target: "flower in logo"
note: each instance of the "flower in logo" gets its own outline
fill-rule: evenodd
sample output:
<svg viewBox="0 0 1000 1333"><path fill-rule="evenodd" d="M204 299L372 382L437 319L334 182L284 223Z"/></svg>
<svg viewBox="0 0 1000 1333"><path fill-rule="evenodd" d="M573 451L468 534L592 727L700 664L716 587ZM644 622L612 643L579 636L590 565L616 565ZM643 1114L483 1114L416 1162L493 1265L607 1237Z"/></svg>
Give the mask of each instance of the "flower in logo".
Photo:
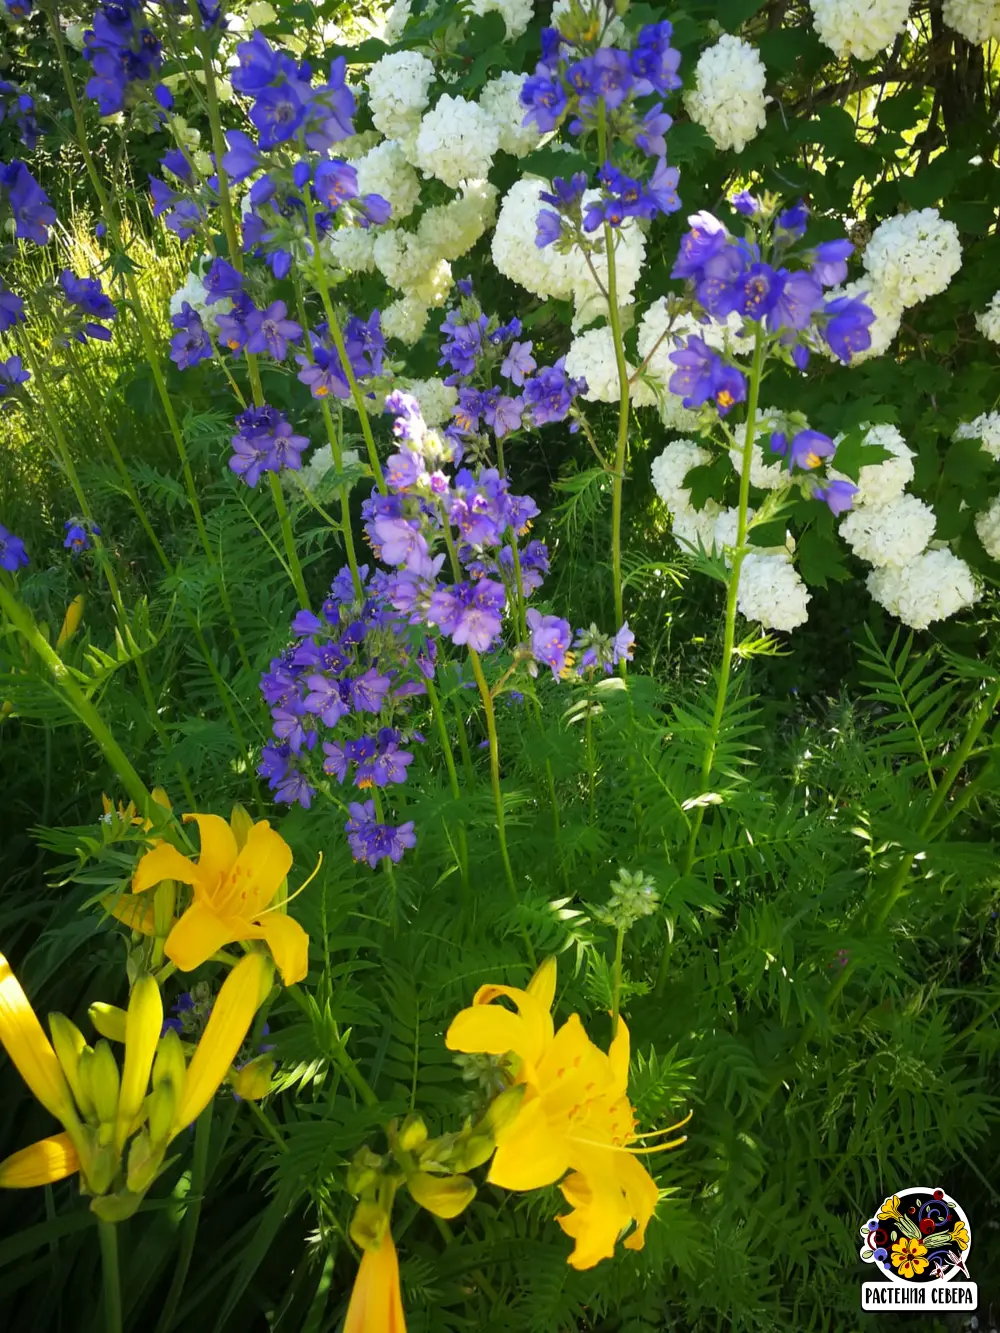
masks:
<svg viewBox="0 0 1000 1333"><path fill-rule="evenodd" d="M968 1229L964 1221L958 1221L953 1228L951 1234L952 1241L963 1251L969 1248L970 1240Z"/></svg>
<svg viewBox="0 0 1000 1333"><path fill-rule="evenodd" d="M918 1276L928 1267L928 1260L924 1257L927 1253L927 1247L919 1241L905 1237L892 1244L891 1264L898 1272L901 1277L908 1279Z"/></svg>
<svg viewBox="0 0 1000 1333"><path fill-rule="evenodd" d="M885 1200L879 1210L877 1216L879 1220L899 1219L900 1215L900 1201L898 1195L895 1195L890 1198Z"/></svg>

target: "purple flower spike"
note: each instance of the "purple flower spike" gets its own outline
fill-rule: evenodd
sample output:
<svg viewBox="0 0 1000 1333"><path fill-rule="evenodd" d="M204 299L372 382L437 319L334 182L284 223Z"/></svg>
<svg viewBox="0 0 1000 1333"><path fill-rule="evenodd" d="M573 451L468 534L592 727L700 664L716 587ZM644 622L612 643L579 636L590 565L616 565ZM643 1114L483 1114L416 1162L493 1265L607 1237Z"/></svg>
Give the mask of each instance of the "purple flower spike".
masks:
<svg viewBox="0 0 1000 1333"><path fill-rule="evenodd" d="M532 607L525 615L530 634L531 651L537 661L551 669L553 677L557 679L562 675L567 665L567 659L573 632L569 622L556 616L542 614Z"/></svg>

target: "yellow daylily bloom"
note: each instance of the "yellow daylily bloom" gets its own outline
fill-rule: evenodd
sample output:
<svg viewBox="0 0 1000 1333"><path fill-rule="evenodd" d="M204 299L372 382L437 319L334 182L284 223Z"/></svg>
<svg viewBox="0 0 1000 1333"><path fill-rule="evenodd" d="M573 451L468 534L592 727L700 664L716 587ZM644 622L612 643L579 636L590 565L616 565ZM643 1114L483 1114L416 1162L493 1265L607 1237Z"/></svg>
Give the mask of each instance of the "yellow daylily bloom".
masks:
<svg viewBox="0 0 1000 1333"><path fill-rule="evenodd" d="M164 1013L159 988L152 976L141 977L133 987L127 1011L114 1010L116 1029L124 1016L124 1055L120 1069L108 1043L101 1039L92 1049L72 1022L60 1014L50 1015L51 1044L6 959L0 954L0 1040L35 1097L62 1123L65 1131L24 1148L0 1162L0 1187L25 1188L79 1174L82 1191L93 1196L91 1208L106 1220L118 1221L132 1214L161 1168L169 1143L194 1121L223 1082L271 985L272 965L265 953L251 952L239 961L222 984L208 1022L188 1065L176 1032L160 1035Z"/></svg>
<svg viewBox="0 0 1000 1333"><path fill-rule="evenodd" d="M593 1044L575 1013L555 1032L549 1012L555 990L555 962L547 959L524 992L509 987L482 987L470 1008L459 1013L446 1033L447 1048L467 1053L510 1054L514 1055L514 1085L525 1089L515 1115L505 1116L496 1129L497 1148L487 1179L504 1188L523 1191L558 1183L573 1211L557 1219L576 1244L568 1262L584 1269L613 1254L617 1239L632 1221L636 1225L624 1244L640 1250L659 1195L655 1183L636 1157L635 1115L627 1094L630 1047L627 1025L619 1018L617 1034L606 1054ZM493 999L508 997L518 1009L516 1014L493 1006ZM662 1144L662 1150L679 1146L683 1138Z"/></svg>
<svg viewBox="0 0 1000 1333"><path fill-rule="evenodd" d="M406 1325L401 1296L398 1258L391 1234L387 1229L379 1244L364 1251L353 1289L342 1333L405 1333Z"/></svg>
<svg viewBox="0 0 1000 1333"><path fill-rule="evenodd" d="M0 1188L28 1188L56 1182L78 1172L80 1168L79 1156L68 1134L62 1133L37 1142L7 1157L0 1165Z"/></svg>
<svg viewBox="0 0 1000 1333"><path fill-rule="evenodd" d="M200 855L195 862L164 841L147 852L138 863L132 882L133 893L141 893L168 879L191 885L193 901L173 927L166 940L165 954L182 971L194 970L227 944L255 940L265 940L286 985L305 979L308 969L308 937L302 926L285 912L280 894L292 862L292 852L280 834L264 819L245 829L242 812L230 823L215 815L184 815L185 822L196 821L200 832Z"/></svg>

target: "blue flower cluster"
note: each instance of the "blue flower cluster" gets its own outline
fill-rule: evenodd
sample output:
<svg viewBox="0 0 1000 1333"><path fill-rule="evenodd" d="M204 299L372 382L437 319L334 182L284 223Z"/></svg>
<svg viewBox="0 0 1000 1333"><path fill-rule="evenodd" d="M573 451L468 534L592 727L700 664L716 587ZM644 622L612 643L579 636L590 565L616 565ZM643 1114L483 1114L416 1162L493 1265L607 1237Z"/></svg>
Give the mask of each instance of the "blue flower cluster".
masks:
<svg viewBox="0 0 1000 1333"><path fill-rule="evenodd" d="M23 299L7 288L0 284L0 333L5 332L17 324L25 320Z"/></svg>
<svg viewBox="0 0 1000 1333"><path fill-rule="evenodd" d="M21 356L13 355L5 360L0 360L0 407L5 406L4 399L9 398L13 395L18 385L25 383L29 380L30 374L24 366Z"/></svg>
<svg viewBox="0 0 1000 1333"><path fill-rule="evenodd" d="M35 117L33 97L20 91L17 85L5 80L0 80L0 125L6 119L16 126L22 144L31 152L36 147L40 133L39 127Z"/></svg>
<svg viewBox="0 0 1000 1333"><path fill-rule="evenodd" d="M65 536L63 546L70 551L74 557L92 548L92 536L101 536L101 529L97 524L84 519L73 518L66 521L64 525Z"/></svg>
<svg viewBox="0 0 1000 1333"><path fill-rule="evenodd" d="M21 567L27 566L29 561L23 540L7 529L4 525L0 523L0 568L10 573L14 573Z"/></svg>
<svg viewBox="0 0 1000 1333"><path fill-rule="evenodd" d="M98 279L76 277L69 268L60 272L58 282L69 309L70 325L68 332L78 341L84 342L89 338L110 342L113 333L102 321L113 321L117 314L116 307L105 293Z"/></svg>
<svg viewBox="0 0 1000 1333"><path fill-rule="evenodd" d="M426 692L425 682L434 673L434 647L418 642L385 597L388 575L361 566L356 587L350 568L343 568L332 583L319 615L301 610L291 623L295 641L261 678L261 691L271 710L274 740L265 746L258 771L267 781L276 801L310 807L321 777L315 770L322 755L322 774L361 790L380 789L405 782L414 755L408 745L424 738L405 725L409 699ZM355 859L376 866L385 856L396 862L416 842L412 822L394 826L381 821L374 798L349 804L345 828Z"/></svg>
<svg viewBox="0 0 1000 1333"><path fill-rule="evenodd" d="M596 133L602 153L619 144L625 159L618 166L607 156L599 172L600 196L581 211L581 200L589 182L583 173L554 182L554 192L542 196L552 207L539 214L536 244L540 248L556 243L567 249L604 224L619 227L627 217L650 218L679 210L678 170L667 165L665 136L673 121L659 100L640 109L639 102L680 88L679 53L671 46L672 26L666 20L641 28L632 51L601 46L605 23L600 9L592 16L564 15L560 28L542 29L542 58L522 89L521 100L527 109L524 124L534 123L542 134L556 130L564 121L575 136ZM646 177L650 158L653 171Z"/></svg>
<svg viewBox="0 0 1000 1333"><path fill-rule="evenodd" d="M5 205L13 217L15 236L19 239L32 241L42 246L49 241L49 227L56 221L56 213L47 195L22 161L16 159L8 164L0 163L0 205Z"/></svg>
<svg viewBox="0 0 1000 1333"><path fill-rule="evenodd" d="M277 473L285 469L297 470L301 469L301 452L310 445L308 437L294 434L291 425L281 412L265 404L259 407L250 407L236 419L237 434L232 438L233 453L229 461L230 468L252 488L256 486L263 472Z"/></svg>
<svg viewBox="0 0 1000 1333"><path fill-rule="evenodd" d="M517 317L505 324L483 313L468 279L459 281L460 305L449 311L440 329L443 337L439 365L450 369L445 383L459 386L459 400L445 434L454 445L456 462L469 450L485 452L490 432L500 441L518 431L564 420L574 412L576 398L586 391L586 382L566 375L563 357L552 366L538 368L531 340L521 341L522 323ZM503 387L494 383L497 376L508 383ZM580 429L574 420L571 431Z"/></svg>
<svg viewBox="0 0 1000 1333"><path fill-rule="evenodd" d="M90 27L84 34L83 56L91 63L92 75L86 86L86 94L97 102L101 116L113 115L124 108L128 91L132 85L147 82L160 71L162 63L162 44L154 32L145 24L142 0L101 0ZM157 101L167 110L172 103L168 90L162 85L156 89Z"/></svg>

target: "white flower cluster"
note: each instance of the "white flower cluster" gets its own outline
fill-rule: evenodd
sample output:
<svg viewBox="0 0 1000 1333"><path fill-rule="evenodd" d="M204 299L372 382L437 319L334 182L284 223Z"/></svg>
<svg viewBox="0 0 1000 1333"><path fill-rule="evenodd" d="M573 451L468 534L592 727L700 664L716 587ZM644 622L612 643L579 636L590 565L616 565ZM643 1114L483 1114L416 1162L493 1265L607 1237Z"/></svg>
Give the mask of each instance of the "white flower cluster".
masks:
<svg viewBox="0 0 1000 1333"><path fill-rule="evenodd" d="M420 201L420 181L416 171L408 162L402 146L397 140L386 139L355 161L358 178L358 190L361 195L372 193L380 195L391 205L391 222L396 223L408 217Z"/></svg>
<svg viewBox="0 0 1000 1333"><path fill-rule="evenodd" d="M961 266L962 255L958 231L954 223L943 220L936 208L927 208L887 218L876 229L864 252L863 264L876 288L888 299L905 308L944 291Z"/></svg>
<svg viewBox="0 0 1000 1333"><path fill-rule="evenodd" d="M841 535L859 558L877 568L902 568L913 562L926 548L933 537L936 521L933 510L913 495L906 493L884 504L856 507L845 516L840 527Z"/></svg>
<svg viewBox="0 0 1000 1333"><path fill-rule="evenodd" d="M447 385L439 377L420 380L415 379L404 382L405 391L417 399L420 406L422 418L428 427L438 427L447 423L458 400L458 391L456 387Z"/></svg>
<svg viewBox="0 0 1000 1333"><path fill-rule="evenodd" d="M996 343L1000 343L1000 290L993 295L987 310L975 315L975 323L977 328L987 339Z"/></svg>
<svg viewBox="0 0 1000 1333"><path fill-rule="evenodd" d="M513 185L503 200L492 243L493 262L500 273L541 298L572 299L575 303L574 331L601 314L607 314L607 302L601 295L597 280L607 285L607 259L605 255L591 256L596 279L582 254L577 250L561 255L553 245L540 250L535 244L537 214L545 206L540 200L540 192L550 190L549 183L536 177L524 177ZM616 264L619 304L623 306L632 303L645 252L645 238L632 218L616 230ZM597 192L588 192L583 201L597 197Z"/></svg>
<svg viewBox="0 0 1000 1333"><path fill-rule="evenodd" d="M323 257L330 260L347 273L371 273L375 267L374 249L377 233L373 228L364 229L354 226L345 226L331 231L322 239L320 247Z"/></svg>
<svg viewBox="0 0 1000 1333"><path fill-rule="evenodd" d="M854 499L854 507L885 505L901 496L914 476L913 453L896 427L889 423L866 427L863 443L870 446L878 446L894 456L876 464L867 464L861 468L857 482L858 492ZM835 469L830 469L830 476L840 480L851 480ZM840 434L834 442L839 445L844 436Z"/></svg>
<svg viewBox="0 0 1000 1333"><path fill-rule="evenodd" d="M811 595L794 566L787 551L774 553L752 551L743 558L737 600L738 611L749 620L759 622L763 628L789 632L805 622L808 617L807 608Z"/></svg>
<svg viewBox="0 0 1000 1333"><path fill-rule="evenodd" d="M899 332L904 308L893 295L885 291L871 278L851 281L828 292L828 301L844 297L863 299L875 316L874 322L869 326L870 348L853 354L849 364L853 367L885 353ZM826 349L829 360L837 359L832 351Z"/></svg>
<svg viewBox="0 0 1000 1333"><path fill-rule="evenodd" d="M376 34L387 45L394 45L402 37L408 20L410 16L412 0L393 0L392 4L384 15L383 28Z"/></svg>
<svg viewBox="0 0 1000 1333"><path fill-rule="evenodd" d="M766 71L757 49L737 37L725 33L715 45L704 51L697 62L694 88L685 95L684 102L691 119L704 128L719 149L740 151L765 127L768 98L765 93Z"/></svg>
<svg viewBox="0 0 1000 1333"><path fill-rule="evenodd" d="M961 34L969 42L977 45L992 40L1000 40L1000 0L944 0L942 14L945 24Z"/></svg>
<svg viewBox="0 0 1000 1333"><path fill-rule="evenodd" d="M975 520L975 529L986 552L992 560L1000 560L1000 496L996 496L987 509L978 514Z"/></svg>
<svg viewBox="0 0 1000 1333"><path fill-rule="evenodd" d="M479 100L479 106L495 123L498 133L499 149L516 157L522 157L537 147L542 137L535 126L523 124L526 111L520 100L522 88L528 76L508 70L484 85Z"/></svg>
<svg viewBox="0 0 1000 1333"><path fill-rule="evenodd" d="M910 5L909 0L809 0L815 26L820 39L841 59L853 56L867 62L892 44L905 27Z"/></svg>
<svg viewBox="0 0 1000 1333"><path fill-rule="evenodd" d="M622 18L615 16L610 21L604 31L601 40L601 47L626 45L626 29ZM578 0L585 14L594 15L603 24L607 18L607 9L613 10L614 6L605 7L601 0ZM551 11L550 26L560 27L559 20L569 14L573 0L555 0Z"/></svg>
<svg viewBox="0 0 1000 1333"><path fill-rule="evenodd" d="M456 189L462 181L485 178L499 145L499 127L491 115L476 103L445 94L421 120L414 147L413 161L426 175L433 176Z"/></svg>
<svg viewBox="0 0 1000 1333"><path fill-rule="evenodd" d="M401 51L387 54L372 66L367 79L368 96L374 124L386 137L401 139L417 130L421 116L429 101L429 88L435 73L432 61L414 51Z"/></svg>
<svg viewBox="0 0 1000 1333"><path fill-rule="evenodd" d="M216 316L231 312L233 302L227 297L208 304L208 295L201 276L198 271L191 271L182 286L170 297L169 310L171 316L180 314L184 303L188 303L200 317L207 331L214 336L218 333Z"/></svg>
<svg viewBox="0 0 1000 1333"><path fill-rule="evenodd" d="M996 460L1000 462L1000 412L983 413L970 422L960 424L953 433L953 440L972 439L980 440L982 448Z"/></svg>
<svg viewBox="0 0 1000 1333"><path fill-rule="evenodd" d="M393 338L407 345L413 345L420 339L428 322L429 316L429 308L418 296L405 296L386 306L381 315L381 328L386 337Z"/></svg>
<svg viewBox="0 0 1000 1333"><path fill-rule="evenodd" d="M566 355L565 372L574 378L585 378L588 387L584 396L587 400L613 403L620 402L620 386L612 331L608 324L591 328L575 337ZM656 394L648 384L638 381L632 386L631 401L636 406L651 406L656 404ZM626 361L627 371L630 377L634 374L635 368Z"/></svg>
<svg viewBox="0 0 1000 1333"><path fill-rule="evenodd" d="M304 467L297 473L287 469L283 470L281 478L284 489L292 496L298 495L302 486L311 491L316 491L322 481L335 465L331 445L327 444L313 450ZM343 470L359 465L360 457L356 450L349 449L341 451Z"/></svg>
<svg viewBox="0 0 1000 1333"><path fill-rule="evenodd" d="M948 618L972 605L979 597L971 571L966 563L947 549L932 549L925 552L904 568L887 567L872 570L867 579L867 586L873 598L894 616L912 628L925 629L934 621Z"/></svg>
<svg viewBox="0 0 1000 1333"><path fill-rule="evenodd" d="M908 626L922 630L935 620L947 618L971 605L978 596L969 566L947 549L929 549L936 521L932 508L905 491L914 474L913 455L899 431L891 425L868 426L863 442L889 450L894 457L860 469L854 506L841 521L840 533L860 558L873 566L866 584L873 599ZM831 469L831 475L842 479L844 475Z"/></svg>
<svg viewBox="0 0 1000 1333"><path fill-rule="evenodd" d="M507 40L513 41L525 32L533 15L533 0L468 0L468 8L475 14L482 16L490 12L497 12L504 18Z"/></svg>
<svg viewBox="0 0 1000 1333"><path fill-rule="evenodd" d="M678 542L695 549L700 545L711 551L715 537L715 528L722 511L718 503L710 498L701 510L696 510L691 504L690 490L684 486L684 477L694 468L709 463L712 457L711 452L692 439L681 439L672 442L652 463L651 474L654 489L671 514L673 534Z"/></svg>

